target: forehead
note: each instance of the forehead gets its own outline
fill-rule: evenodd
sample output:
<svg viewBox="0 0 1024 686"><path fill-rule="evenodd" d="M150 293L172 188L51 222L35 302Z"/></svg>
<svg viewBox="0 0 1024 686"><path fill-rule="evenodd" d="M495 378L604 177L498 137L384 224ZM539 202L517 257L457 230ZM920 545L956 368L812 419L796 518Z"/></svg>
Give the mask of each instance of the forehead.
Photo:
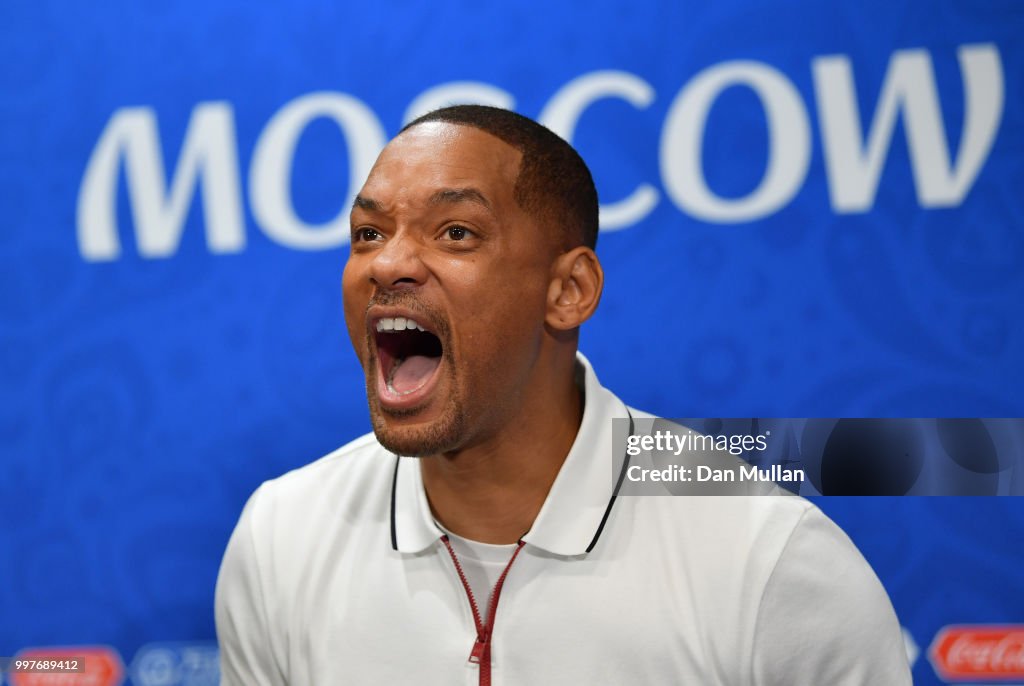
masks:
<svg viewBox="0 0 1024 686"><path fill-rule="evenodd" d="M511 200L522 156L520 152L497 137L473 127L440 122L428 122L409 129L390 142L377 159L360 194L382 203L407 202L417 203L439 189L470 187L477 189L494 203Z"/></svg>

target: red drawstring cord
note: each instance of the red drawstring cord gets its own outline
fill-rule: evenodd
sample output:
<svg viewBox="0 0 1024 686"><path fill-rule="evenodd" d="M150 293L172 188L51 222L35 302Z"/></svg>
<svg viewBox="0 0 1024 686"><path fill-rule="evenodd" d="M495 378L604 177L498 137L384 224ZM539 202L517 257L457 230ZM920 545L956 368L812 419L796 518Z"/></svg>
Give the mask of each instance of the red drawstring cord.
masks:
<svg viewBox="0 0 1024 686"><path fill-rule="evenodd" d="M490 686L491 680L491 640L498 604L505 579L512 565L525 544L521 539L491 593L486 623L482 622L478 606L461 565L447 535L443 535L441 539L451 557L459 577L467 594L472 611L477 634L469 659L473 663L479 664L479 686Z"/></svg>

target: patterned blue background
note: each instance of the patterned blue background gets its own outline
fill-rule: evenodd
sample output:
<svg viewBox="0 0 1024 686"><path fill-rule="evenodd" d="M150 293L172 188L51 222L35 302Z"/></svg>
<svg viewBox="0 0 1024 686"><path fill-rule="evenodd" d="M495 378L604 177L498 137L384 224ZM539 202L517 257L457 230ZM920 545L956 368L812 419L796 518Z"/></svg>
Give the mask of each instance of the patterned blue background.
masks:
<svg viewBox="0 0 1024 686"><path fill-rule="evenodd" d="M413 98L434 85L471 79L506 89L524 115L538 116L554 94L576 78L602 69L628 72L650 84L654 97L646 108L609 97L591 104L576 126L575 143L592 167L602 199L615 202L647 182L660 198L648 217L599 239L608 285L597 318L584 329L582 344L604 383L634 406L666 416L1024 416L1024 228L1024 5L1014 0L615 2L481 4L464 2L133 3L8 0L0 10L0 405L0 655L31 645L110 644L130 663L144 643L211 640L213 587L220 556L246 496L262 481L315 458L369 429L361 374L344 332L339 286L347 247L301 251L269 238L252 212L250 168L256 143L276 111L318 90L346 93L364 104L393 136ZM837 212L831 202L811 62L826 55L847 55L852 66L861 123L868 130L894 52L922 48L931 59L950 155L955 160L965 119L964 86L956 50L977 43L996 47L1006 94L993 144L966 196L952 207L925 208L917 198L904 121L898 121L869 212ZM1016 499L835 499L820 502L872 561L921 652L946 623L1024 622L1024 506ZM671 103L705 69L745 59L774 68L794 87L809 119L810 171L789 203L753 221L727 224L701 221L675 205L661 172L662 138ZM195 193L177 250L164 259L142 256L136 246L126 172L120 172L116 205L123 253L115 260L86 260L76 237L76 206L92 152L118 110L143 106L156 117L165 176L172 179L194 107L211 101L230 103L247 243L237 253L215 254L206 246L203 201ZM769 159L766 115L753 90L736 86L715 99L702 142L705 183L722 199L740 199L758 187ZM294 157L291 185L295 213L308 224L329 221L345 206L351 144L333 122L321 118L305 128ZM914 664L918 684L940 683L922 656Z"/></svg>

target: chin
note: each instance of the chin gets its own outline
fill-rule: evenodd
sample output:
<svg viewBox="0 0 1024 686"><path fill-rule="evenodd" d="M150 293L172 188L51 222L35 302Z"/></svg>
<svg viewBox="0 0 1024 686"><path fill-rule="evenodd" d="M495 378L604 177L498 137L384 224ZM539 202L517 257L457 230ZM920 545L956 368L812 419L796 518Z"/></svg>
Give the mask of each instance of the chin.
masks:
<svg viewBox="0 0 1024 686"><path fill-rule="evenodd" d="M370 407L374 433L378 441L388 450L399 455L406 456L423 457L456 450L462 442L464 431L464 414L451 407L434 421L418 422L411 418L419 413L400 413L402 416L385 413L379 408Z"/></svg>

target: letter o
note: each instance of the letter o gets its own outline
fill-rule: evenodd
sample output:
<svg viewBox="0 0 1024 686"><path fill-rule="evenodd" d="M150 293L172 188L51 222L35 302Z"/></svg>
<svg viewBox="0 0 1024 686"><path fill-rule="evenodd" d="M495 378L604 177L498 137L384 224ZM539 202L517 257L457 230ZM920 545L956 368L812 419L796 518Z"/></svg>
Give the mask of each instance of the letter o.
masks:
<svg viewBox="0 0 1024 686"><path fill-rule="evenodd" d="M729 61L704 70L682 89L669 108L660 146L661 174L667 193L680 209L699 219L717 223L737 223L751 221L775 212L791 200L806 178L810 157L810 130L807 114L799 94L790 81L780 72L762 63L751 61ZM725 89L737 85L747 86L755 92L764 107L769 131L769 151L767 169L757 188L742 199L726 199L715 195L705 183L702 166L702 147L707 116L712 104Z"/></svg>
<svg viewBox="0 0 1024 686"><path fill-rule="evenodd" d="M254 216L264 232L273 239L292 248L310 250L327 249L345 244L349 239L348 218L351 204L386 140L385 133L374 112L356 98L337 92L316 92L294 99L274 114L262 132L255 147L249 173L249 197ZM318 225L305 224L295 213L290 189L293 158L299 137L311 121L323 116L337 123L346 138L349 154L349 189L344 205L333 219Z"/></svg>
<svg viewBox="0 0 1024 686"><path fill-rule="evenodd" d="M655 91L646 81L630 73L621 71L599 71L586 74L574 79L561 88L551 99L538 117L539 121L571 144L577 123L584 110L597 100L614 97L624 100L639 109L644 109L650 105L655 96ZM600 205L600 231L613 231L629 227L643 220L653 209L659 199L658 191L650 184L642 183L626 198L615 203Z"/></svg>

